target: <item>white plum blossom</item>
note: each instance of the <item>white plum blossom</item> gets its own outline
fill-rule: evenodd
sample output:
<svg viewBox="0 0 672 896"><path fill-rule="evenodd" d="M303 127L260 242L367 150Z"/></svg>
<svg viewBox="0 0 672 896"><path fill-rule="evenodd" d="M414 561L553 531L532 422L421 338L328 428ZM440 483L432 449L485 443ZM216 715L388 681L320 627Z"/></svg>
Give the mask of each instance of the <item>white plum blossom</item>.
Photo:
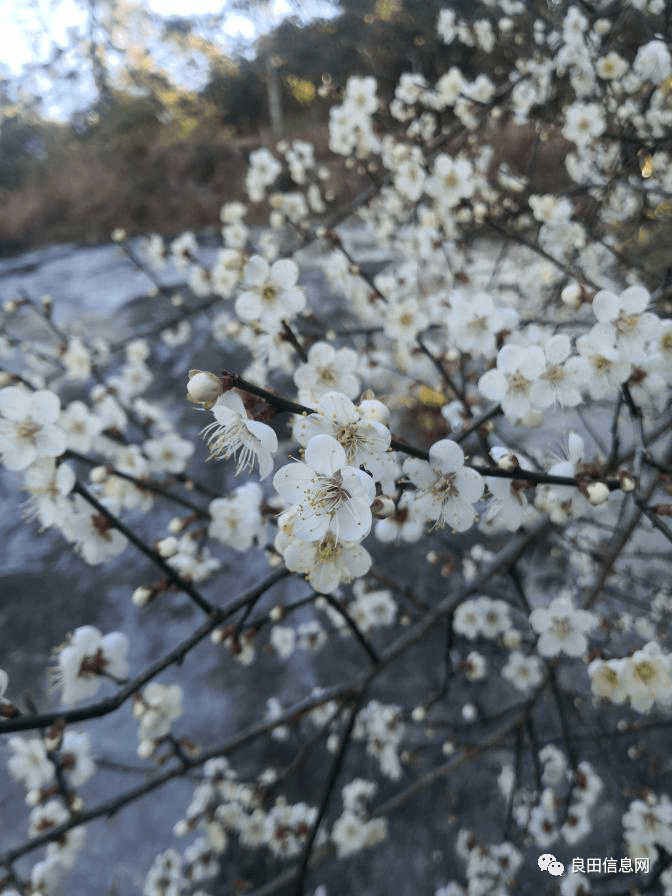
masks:
<svg viewBox="0 0 672 896"><path fill-rule="evenodd" d="M171 242L170 248L172 259L178 269L183 270L197 257L198 249L198 244L194 235L191 231L186 231Z"/></svg>
<svg viewBox="0 0 672 896"><path fill-rule="evenodd" d="M76 478L73 469L66 463L56 464L52 458L46 457L36 461L25 471L23 488L30 496L28 506L27 516L35 516L42 527L58 525L69 511L69 507L66 496L72 491Z"/></svg>
<svg viewBox="0 0 672 896"><path fill-rule="evenodd" d="M598 59L595 65L595 69L598 77L607 80L616 80L622 78L626 73L629 67L628 61L614 51L610 51Z"/></svg>
<svg viewBox="0 0 672 896"><path fill-rule="evenodd" d="M271 153L267 148L262 147L250 154L249 167L246 178L246 189L251 202L260 202L264 197L266 188L273 183L282 170L282 165Z"/></svg>
<svg viewBox="0 0 672 896"><path fill-rule="evenodd" d="M138 754L143 758L147 758L153 752L155 744L169 732L173 721L181 716L183 711L182 703L183 693L183 688L179 684L168 685L157 682L151 682L143 691L141 695L135 695L133 706L133 715L138 723L139 731L139 741Z"/></svg>
<svg viewBox="0 0 672 896"><path fill-rule="evenodd" d="M287 659L294 651L296 643L296 637L295 630L288 626L274 625L271 631L270 643L278 656L282 659Z"/></svg>
<svg viewBox="0 0 672 896"><path fill-rule="evenodd" d="M324 393L335 391L341 392L351 399L357 395L360 387L356 372L358 358L355 351L349 348L336 349L327 342L316 342L308 351L307 362L298 366L294 374L294 381L298 388L299 401L308 404L315 404Z"/></svg>
<svg viewBox="0 0 672 896"><path fill-rule="evenodd" d="M597 697L607 699L614 704L622 704L627 699L628 693L624 673L626 665L626 660L620 658L605 660L597 657L588 664L588 670L593 694Z"/></svg>
<svg viewBox="0 0 672 896"><path fill-rule="evenodd" d="M80 494L75 494L59 524L64 536L74 544L75 551L90 565L99 565L118 555L126 548L128 541L125 535L116 528L113 521L105 514L99 511ZM114 513L114 506L110 503L107 509Z"/></svg>
<svg viewBox="0 0 672 896"><path fill-rule="evenodd" d="M152 470L156 473L179 473L183 472L194 450L193 442L181 438L175 433L169 433L160 437L147 440L143 445L143 452L150 460Z"/></svg>
<svg viewBox="0 0 672 896"><path fill-rule="evenodd" d="M362 465L370 471L376 480L380 480L384 474L384 458L390 446L391 436L388 428L377 417L387 418L387 410L383 404L374 400L369 400L357 406L343 393L333 391L322 394L317 402L313 414L296 418L293 427L293 433L299 444L305 447L313 436L326 433L336 439L345 451L347 465L358 467Z"/></svg>
<svg viewBox="0 0 672 896"><path fill-rule="evenodd" d="M116 681L123 681L128 675L127 653L128 649L128 639L123 633L115 632L104 635L94 626L83 626L74 630L63 645L58 649L57 664L53 671L54 680L62 690L62 702L67 705L92 697L98 690L102 682L106 678Z"/></svg>
<svg viewBox="0 0 672 896"><path fill-rule="evenodd" d="M245 266L242 285L244 290L235 301L235 311L241 319L248 322L257 321L266 329L275 329L282 320L291 318L305 307L305 295L302 288L296 285L299 273L297 264L290 259L281 259L270 264L262 257L254 254Z"/></svg>
<svg viewBox="0 0 672 896"><path fill-rule="evenodd" d="M12 753L7 764L10 775L14 780L23 782L28 791L37 790L51 783L55 776L55 764L48 758L44 740L40 738L24 738L17 736L9 737L8 745Z"/></svg>
<svg viewBox="0 0 672 896"><path fill-rule="evenodd" d="M346 808L342 815L335 821L332 829L331 838L335 845L338 857L343 857L351 855L378 844L387 838L387 819L381 818L366 820L359 814Z"/></svg>
<svg viewBox="0 0 672 896"><path fill-rule="evenodd" d="M490 498L481 526L486 531L502 528L515 532L526 522L531 521L536 515L535 509L528 502L525 492L526 483L522 480L511 479L502 477L487 476L485 479ZM532 466L529 460L522 455L512 452L501 446L495 446L490 450L494 460L506 468L510 458L514 459L521 469L530 470Z"/></svg>
<svg viewBox="0 0 672 896"><path fill-rule="evenodd" d="M439 206L445 209L451 209L457 206L462 200L473 196L475 189L475 179L473 166L467 158L454 157L442 153L436 157L431 175L426 181L424 187L426 193L434 199Z"/></svg>
<svg viewBox="0 0 672 896"><path fill-rule="evenodd" d="M475 357L482 356L489 359L496 355L496 335L503 331L514 331L518 323L518 313L512 308L496 304L490 295L482 291L472 294L466 294L459 290L452 290L450 297L450 307L448 329L451 339L460 351L470 354Z"/></svg>
<svg viewBox="0 0 672 896"><path fill-rule="evenodd" d="M657 38L640 47L639 46L633 65L633 70L640 78L651 81L655 84L659 84L671 75L672 69L672 57L665 41Z"/></svg>
<svg viewBox="0 0 672 896"><path fill-rule="evenodd" d="M593 613L575 608L571 595L567 593L563 593L553 599L547 608L538 606L530 613L530 623L539 636L537 647L538 652L545 657L557 656L562 653L572 657L582 656L587 647L587 634L595 626L596 620Z"/></svg>
<svg viewBox="0 0 672 896"><path fill-rule="evenodd" d="M67 777L68 782L72 787L79 788L95 775L96 766L91 754L91 744L89 736L86 732L81 732L68 728L64 733L59 749L58 762L60 768Z"/></svg>
<svg viewBox="0 0 672 896"><path fill-rule="evenodd" d="M587 381L587 387L591 398L598 400L603 398L612 399L618 394L620 384L626 381L630 375L632 367L627 357L616 346L611 333L611 327L606 327L598 323L587 333L577 339L576 345L578 353L588 361L590 369L590 375Z"/></svg>
<svg viewBox="0 0 672 896"><path fill-rule="evenodd" d="M532 387L541 376L546 366L546 360L543 350L538 346L523 346L507 344L498 352L496 368L488 371L481 376L478 383L479 391L489 400L499 402L506 416L513 421L524 419L532 409Z"/></svg>
<svg viewBox="0 0 672 896"><path fill-rule="evenodd" d="M502 671L502 676L506 679L519 691L528 692L539 685L543 678L543 670L542 663L539 657L535 655L526 656L519 651L513 651Z"/></svg>
<svg viewBox="0 0 672 896"><path fill-rule="evenodd" d="M544 348L546 362L545 367L530 389L530 400L533 406L543 410L554 404L570 407L576 406L582 402L581 392L589 378L591 368L583 356L570 356L571 348L569 337L565 334L556 334L547 341Z"/></svg>
<svg viewBox="0 0 672 896"><path fill-rule="evenodd" d="M68 448L86 454L94 446L97 437L105 426L97 414L91 412L83 401L76 400L69 403L65 409L61 412L58 421L59 425L66 435Z"/></svg>
<svg viewBox="0 0 672 896"><path fill-rule="evenodd" d="M172 548L176 551L168 556L168 562L182 577L186 577L196 583L207 580L221 567L221 563L216 557L212 557L208 547L202 545L198 536L190 532L186 532Z"/></svg>
<svg viewBox="0 0 672 896"><path fill-rule="evenodd" d="M615 344L622 357L628 360L634 360L641 354L647 341L655 336L659 318L645 310L651 299L650 295L644 287L633 286L628 288L619 296L609 290L600 290L593 300L593 310L599 323L596 328L597 332Z"/></svg>
<svg viewBox="0 0 672 896"><path fill-rule="evenodd" d="M453 42L457 36L456 21L456 14L454 9L450 8L440 10L437 25L437 32L444 43L449 44Z"/></svg>
<svg viewBox="0 0 672 896"><path fill-rule="evenodd" d="M403 541L411 543L419 541L422 537L426 520L424 513L416 504L412 495L408 492L404 492L396 504L395 512L389 517L378 520L375 525L375 535L378 540L384 543L388 543L396 541Z"/></svg>
<svg viewBox="0 0 672 896"><path fill-rule="evenodd" d="M339 540L359 542L369 533L372 520L370 506L375 496L375 484L368 474L347 464L345 451L339 443L329 435L319 434L310 439L305 451L305 463L295 462L282 467L274 476L273 484L280 496L290 504L295 514L293 522L293 533L297 538L307 541L321 541L329 531Z"/></svg>
<svg viewBox="0 0 672 896"><path fill-rule="evenodd" d="M376 94L377 88L377 82L375 78L370 76L366 77L352 76L348 78L344 95L344 103L346 107L355 109L365 116L369 116L377 111L379 104Z"/></svg>
<svg viewBox="0 0 672 896"><path fill-rule="evenodd" d="M550 514L552 520L557 523L564 522L568 519L576 519L589 512L591 506L578 488L572 485L551 485L545 484L537 487L536 504L537 508ZM549 475L571 478L575 476L583 460L584 450L584 442L578 434L571 432L568 437L567 450L567 458L552 465L548 471Z"/></svg>
<svg viewBox="0 0 672 896"><path fill-rule="evenodd" d="M604 114L600 105L594 102L588 103L577 102L565 109L565 123L561 134L569 141L574 142L578 147L583 147L604 133L606 126Z"/></svg>
<svg viewBox="0 0 672 896"><path fill-rule="evenodd" d="M215 421L202 430L209 448L209 459L227 459L233 456L237 458L236 474L245 469L251 471L256 461L258 463L260 479L265 479L273 470L273 455L278 449L277 437L273 429L266 424L249 418L241 397L236 391L228 391L221 395L212 407L212 411Z"/></svg>
<svg viewBox="0 0 672 896"><path fill-rule="evenodd" d="M39 457L57 457L67 449L67 436L58 424L60 409L60 399L55 393L48 390L39 390L32 392L25 388L17 386L8 386L0 391L0 453L2 461L7 468L14 471L24 470Z"/></svg>
<svg viewBox="0 0 672 896"><path fill-rule="evenodd" d="M341 583L346 583L367 573L372 561L368 552L357 542L337 539L334 533L329 531L318 541L293 540L283 551L283 558L288 569L306 574L310 584L316 591L326 594L333 593Z"/></svg>
<svg viewBox="0 0 672 896"><path fill-rule="evenodd" d="M394 622L397 612L397 605L389 591L382 590L366 591L365 581L356 581L352 589L356 599L348 605L348 610L361 631L365 634L376 627L390 625ZM341 624L341 632L346 633L350 630L345 626Z"/></svg>
<svg viewBox="0 0 672 896"><path fill-rule="evenodd" d="M470 639L474 639L480 636L493 639L507 631L511 627L510 608L505 601L482 596L464 601L458 606L453 617L453 625L454 631Z"/></svg>
<svg viewBox="0 0 672 896"><path fill-rule="evenodd" d="M385 334L391 339L401 343L411 343L415 342L419 333L426 328L429 322L427 315L423 312L417 299L409 297L399 301L390 301L386 310L383 326Z"/></svg>
<svg viewBox="0 0 672 896"><path fill-rule="evenodd" d="M239 552L249 550L255 540L261 533L263 524L260 509L263 493L260 485L254 482L248 482L234 490L228 497L217 498L210 502L209 511L211 521L208 528L208 535Z"/></svg>
<svg viewBox="0 0 672 896"><path fill-rule="evenodd" d="M669 706L672 701L672 659L663 653L657 642L649 642L625 661L622 668L623 683L632 708L641 713L649 712L656 701L665 706Z"/></svg>
<svg viewBox="0 0 672 896"><path fill-rule="evenodd" d="M435 521L437 527L449 526L456 531L466 531L474 523L476 515L473 506L482 496L485 486L483 478L475 471L464 466L464 453L458 444L451 440L447 439L432 444L429 454L429 462L416 458L407 458L403 465L403 471L418 489L412 501L427 520Z"/></svg>

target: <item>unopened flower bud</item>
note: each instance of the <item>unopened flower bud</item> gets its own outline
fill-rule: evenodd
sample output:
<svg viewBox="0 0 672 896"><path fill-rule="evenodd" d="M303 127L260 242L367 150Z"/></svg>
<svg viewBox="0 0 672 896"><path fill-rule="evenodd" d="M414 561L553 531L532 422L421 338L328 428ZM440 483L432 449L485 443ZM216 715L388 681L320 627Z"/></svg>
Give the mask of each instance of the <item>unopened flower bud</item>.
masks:
<svg viewBox="0 0 672 896"><path fill-rule="evenodd" d="M497 460L497 467L504 471L511 472L519 468L519 463L515 454L508 452Z"/></svg>
<svg viewBox="0 0 672 896"><path fill-rule="evenodd" d="M582 291L580 286L577 282L572 282L565 286L561 292L561 299L564 304L572 308L577 308L581 303Z"/></svg>
<svg viewBox="0 0 672 896"><path fill-rule="evenodd" d="M137 751L139 758L143 759L147 759L151 757L154 752L154 745L153 741L149 740L142 740L139 745Z"/></svg>
<svg viewBox="0 0 672 896"><path fill-rule="evenodd" d="M210 372L193 369L189 371L189 379L187 387L187 393L189 400L195 403L204 405L206 408L210 408L224 391L220 378Z"/></svg>
<svg viewBox="0 0 672 896"><path fill-rule="evenodd" d="M387 426L390 416L389 409L381 402L371 397L366 397L369 390L367 390L359 404L357 409L361 417L369 421L382 423Z"/></svg>
<svg viewBox="0 0 672 896"><path fill-rule="evenodd" d="M32 808L36 806L42 802L42 793L40 788L35 788L28 791L25 799L26 805Z"/></svg>
<svg viewBox="0 0 672 896"><path fill-rule="evenodd" d="M586 488L586 496L588 500L593 506L597 506L607 501L610 493L608 486L602 482L590 482Z"/></svg>
<svg viewBox="0 0 672 896"><path fill-rule="evenodd" d="M148 604L152 596L152 590L144 586L140 586L134 590L132 597L132 601L134 605L141 608Z"/></svg>
<svg viewBox="0 0 672 896"><path fill-rule="evenodd" d="M103 466L98 466L91 469L89 474L89 478L92 483L96 484L100 484L106 481L108 477L108 473L107 469Z"/></svg>
<svg viewBox="0 0 672 896"><path fill-rule="evenodd" d="M167 558L174 556L179 551L179 545L177 539L173 536L169 536L169 537L159 540L156 545L157 550L162 557Z"/></svg>
<svg viewBox="0 0 672 896"><path fill-rule="evenodd" d="M395 513L395 504L393 500L387 496L382 495L375 498L371 505L371 514L378 519L383 519L388 518Z"/></svg>
<svg viewBox="0 0 672 896"><path fill-rule="evenodd" d="M416 706L412 711L412 720L415 722L421 722L425 719L427 714L426 710L424 706Z"/></svg>
<svg viewBox="0 0 672 896"><path fill-rule="evenodd" d="M461 712L463 719L467 722L473 722L477 717L477 712L476 707L472 704L465 704L462 708Z"/></svg>
<svg viewBox="0 0 672 896"><path fill-rule="evenodd" d="M633 475L626 471L621 471L619 474L620 487L623 492L630 492L634 491L636 484L636 480Z"/></svg>

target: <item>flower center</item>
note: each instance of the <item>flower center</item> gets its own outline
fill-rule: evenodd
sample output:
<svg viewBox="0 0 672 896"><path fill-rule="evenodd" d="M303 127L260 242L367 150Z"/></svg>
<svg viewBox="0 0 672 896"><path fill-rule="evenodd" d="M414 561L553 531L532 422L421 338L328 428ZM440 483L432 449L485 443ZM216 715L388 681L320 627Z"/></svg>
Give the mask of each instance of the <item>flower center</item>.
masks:
<svg viewBox="0 0 672 896"><path fill-rule="evenodd" d="M329 533L327 534L317 547L317 558L319 562L327 562L333 559L340 552L341 548L336 542L335 538Z"/></svg>
<svg viewBox="0 0 672 896"><path fill-rule="evenodd" d="M262 300L269 304L273 303L277 297L277 290L275 286L271 284L266 284L261 292Z"/></svg>
<svg viewBox="0 0 672 896"><path fill-rule="evenodd" d="M618 675L614 669L607 666L603 672L603 676L606 682L609 686L614 687L618 684Z"/></svg>
<svg viewBox="0 0 672 896"><path fill-rule="evenodd" d="M444 499L457 496L459 493L457 488L455 485L455 475L452 473L443 475L440 479L439 478L432 489L433 493L440 496Z"/></svg>
<svg viewBox="0 0 672 896"><path fill-rule="evenodd" d="M563 366L559 365L552 365L547 369L546 376L550 384L556 384L562 381L566 377L566 372Z"/></svg>
<svg viewBox="0 0 672 896"><path fill-rule="evenodd" d="M572 632L572 626L570 620L567 618L562 618L560 619L554 619L552 626L552 630L555 636L560 639L566 639Z"/></svg>
<svg viewBox="0 0 672 896"><path fill-rule="evenodd" d="M516 393L527 393L530 383L518 370L511 376L510 383L510 391Z"/></svg>
<svg viewBox="0 0 672 896"><path fill-rule="evenodd" d="M638 315L630 315L626 316L620 316L616 323L618 330L623 333L629 333L636 329L638 323L639 317Z"/></svg>
<svg viewBox="0 0 672 896"><path fill-rule="evenodd" d="M40 424L30 418L19 423L16 430L18 438L33 441L35 436L38 434L41 428Z"/></svg>
<svg viewBox="0 0 672 896"><path fill-rule="evenodd" d="M356 423L350 423L341 426L335 435L336 439L345 451L346 457L349 462L353 460L361 444L362 440L357 431Z"/></svg>
<svg viewBox="0 0 672 896"><path fill-rule="evenodd" d="M337 471L332 477L321 476L313 497L310 504L320 513L334 514L342 503L350 499L351 495L343 485L341 472Z"/></svg>
<svg viewBox="0 0 672 896"><path fill-rule="evenodd" d="M644 684L648 684L655 676L655 670L653 664L647 661L643 661L635 665L634 673Z"/></svg>

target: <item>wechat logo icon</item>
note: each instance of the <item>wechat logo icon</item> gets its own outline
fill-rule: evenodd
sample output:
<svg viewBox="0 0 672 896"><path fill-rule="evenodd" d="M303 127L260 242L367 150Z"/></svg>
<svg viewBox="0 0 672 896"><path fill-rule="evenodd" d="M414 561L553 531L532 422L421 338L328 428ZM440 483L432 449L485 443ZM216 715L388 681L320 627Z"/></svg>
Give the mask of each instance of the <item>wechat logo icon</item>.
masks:
<svg viewBox="0 0 672 896"><path fill-rule="evenodd" d="M545 871L554 876L559 876L563 874L564 870L564 865L560 862L551 854L543 854L538 858L538 863L540 870Z"/></svg>

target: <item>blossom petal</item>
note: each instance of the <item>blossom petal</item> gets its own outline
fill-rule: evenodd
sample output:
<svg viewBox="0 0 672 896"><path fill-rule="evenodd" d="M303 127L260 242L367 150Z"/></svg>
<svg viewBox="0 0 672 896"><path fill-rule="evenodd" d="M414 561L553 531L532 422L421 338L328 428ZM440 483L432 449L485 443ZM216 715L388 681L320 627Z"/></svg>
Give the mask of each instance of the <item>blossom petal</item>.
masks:
<svg viewBox="0 0 672 896"><path fill-rule="evenodd" d="M270 275L272 279L280 288L284 290L288 289L296 284L298 277L298 267L296 263L290 259L280 259L272 264L270 271Z"/></svg>
<svg viewBox="0 0 672 896"><path fill-rule="evenodd" d="M619 298L616 294L609 290L601 290L595 296L592 304L593 312L598 321L603 323L607 323L617 318L619 311Z"/></svg>
<svg viewBox="0 0 672 896"><path fill-rule="evenodd" d="M284 466L276 472L273 481L273 486L281 497L290 503L299 504L306 499L306 494L312 487L317 479L313 470L304 463L295 462Z"/></svg>
<svg viewBox="0 0 672 896"><path fill-rule="evenodd" d="M323 475L331 475L346 465L346 456L343 448L336 439L326 434L321 434L312 438L305 449L305 460L310 468Z"/></svg>
<svg viewBox="0 0 672 896"><path fill-rule="evenodd" d="M429 453L430 463L433 468L438 470L444 474L452 473L463 467L464 461L464 453L460 446L455 442L449 439L443 439L433 444L430 449Z"/></svg>
<svg viewBox="0 0 672 896"><path fill-rule="evenodd" d="M372 517L370 507L365 498L356 496L341 504L334 514L329 527L336 535L339 540L359 542L368 535L371 527Z"/></svg>

